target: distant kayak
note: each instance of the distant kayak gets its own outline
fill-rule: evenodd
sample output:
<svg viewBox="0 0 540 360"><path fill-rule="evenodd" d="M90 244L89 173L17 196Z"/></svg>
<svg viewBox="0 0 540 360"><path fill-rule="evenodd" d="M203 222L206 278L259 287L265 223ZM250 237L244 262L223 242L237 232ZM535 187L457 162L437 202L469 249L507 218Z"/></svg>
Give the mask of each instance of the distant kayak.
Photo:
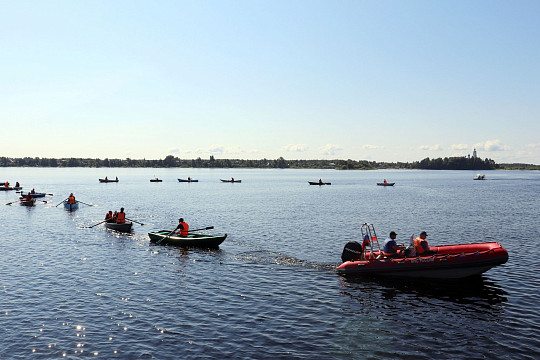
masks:
<svg viewBox="0 0 540 360"><path fill-rule="evenodd" d="M222 182L229 183L241 183L242 180L231 180L233 179L228 180L220 179Z"/></svg>
<svg viewBox="0 0 540 360"><path fill-rule="evenodd" d="M394 186L395 182L391 182L393 183L377 183L378 186Z"/></svg>
<svg viewBox="0 0 540 360"><path fill-rule="evenodd" d="M308 181L309 185L331 185L331 182L314 182Z"/></svg>
<svg viewBox="0 0 540 360"><path fill-rule="evenodd" d="M192 179L182 179L178 178L178 181L181 182L198 182L198 180Z"/></svg>
<svg viewBox="0 0 540 360"><path fill-rule="evenodd" d="M189 234L187 237L182 237L177 234L168 235L172 232L168 230L160 230L160 231L148 233L151 242L166 245L173 245L185 247L197 247L214 248L219 246L226 238L228 234L220 235Z"/></svg>

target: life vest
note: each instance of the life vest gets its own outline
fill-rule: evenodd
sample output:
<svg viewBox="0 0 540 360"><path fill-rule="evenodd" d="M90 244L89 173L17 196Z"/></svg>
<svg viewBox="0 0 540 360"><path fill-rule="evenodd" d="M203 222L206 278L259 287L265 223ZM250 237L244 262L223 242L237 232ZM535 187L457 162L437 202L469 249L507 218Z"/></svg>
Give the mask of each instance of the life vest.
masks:
<svg viewBox="0 0 540 360"><path fill-rule="evenodd" d="M112 218L112 214L108 213L106 213L105 220L113 219Z"/></svg>
<svg viewBox="0 0 540 360"><path fill-rule="evenodd" d="M422 254L426 252L427 251L422 245L424 242L428 248L429 250L429 246L426 240L419 237L414 239L414 243L417 255L418 254Z"/></svg>
<svg viewBox="0 0 540 360"><path fill-rule="evenodd" d="M75 198L74 196L70 196L68 199L67 203L70 204L74 204L76 203Z"/></svg>
<svg viewBox="0 0 540 360"><path fill-rule="evenodd" d="M180 223L183 227L184 228L180 230L180 234L182 237L186 237L188 236L189 226L186 222L180 222L179 225Z"/></svg>
<svg viewBox="0 0 540 360"><path fill-rule="evenodd" d="M125 213L123 212L119 212L118 214L117 212L116 223L125 223Z"/></svg>
<svg viewBox="0 0 540 360"><path fill-rule="evenodd" d="M397 254L397 251L393 249L394 248L392 247L397 245L395 241L396 240L390 239L392 240L385 241L385 243L383 249L383 254L388 256Z"/></svg>

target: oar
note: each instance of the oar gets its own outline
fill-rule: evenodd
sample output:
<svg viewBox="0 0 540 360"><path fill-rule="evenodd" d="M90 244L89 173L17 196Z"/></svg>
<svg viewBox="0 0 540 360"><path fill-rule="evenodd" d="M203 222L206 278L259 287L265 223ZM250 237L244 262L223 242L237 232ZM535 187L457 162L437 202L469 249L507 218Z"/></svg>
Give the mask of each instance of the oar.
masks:
<svg viewBox="0 0 540 360"><path fill-rule="evenodd" d="M207 226L209 227L199 229L191 230L188 232L192 232L206 230L214 229L214 226Z"/></svg>
<svg viewBox="0 0 540 360"><path fill-rule="evenodd" d="M175 230L171 231L168 235L163 238L160 239L155 243L159 245L160 244L167 238L174 233Z"/></svg>
<svg viewBox="0 0 540 360"><path fill-rule="evenodd" d="M66 199L62 201L62 202L55 206L56 207L57 207L61 204L65 202L65 201L69 199L67 197Z"/></svg>
<svg viewBox="0 0 540 360"><path fill-rule="evenodd" d="M96 205L88 204L79 200L76 201L79 202L89 206L94 206Z"/></svg>
<svg viewBox="0 0 540 360"><path fill-rule="evenodd" d="M108 220L104 220L96 224L89 227L83 227L86 228L92 228L98 225L107 221Z"/></svg>
<svg viewBox="0 0 540 360"><path fill-rule="evenodd" d="M141 226L145 224L136 221L128 218L126 217L127 220L140 224Z"/></svg>
<svg viewBox="0 0 540 360"><path fill-rule="evenodd" d="M18 199L17 201L13 201L5 204L6 205L10 205L19 201Z"/></svg>

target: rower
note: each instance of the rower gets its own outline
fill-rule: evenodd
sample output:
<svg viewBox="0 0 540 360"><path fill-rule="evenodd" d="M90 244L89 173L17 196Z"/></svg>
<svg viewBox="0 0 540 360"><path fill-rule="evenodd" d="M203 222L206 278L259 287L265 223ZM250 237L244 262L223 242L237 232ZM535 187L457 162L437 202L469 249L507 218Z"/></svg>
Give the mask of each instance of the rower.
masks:
<svg viewBox="0 0 540 360"><path fill-rule="evenodd" d="M126 221L125 214L123 206L120 210L121 211L117 213L116 219L116 223L125 223Z"/></svg>

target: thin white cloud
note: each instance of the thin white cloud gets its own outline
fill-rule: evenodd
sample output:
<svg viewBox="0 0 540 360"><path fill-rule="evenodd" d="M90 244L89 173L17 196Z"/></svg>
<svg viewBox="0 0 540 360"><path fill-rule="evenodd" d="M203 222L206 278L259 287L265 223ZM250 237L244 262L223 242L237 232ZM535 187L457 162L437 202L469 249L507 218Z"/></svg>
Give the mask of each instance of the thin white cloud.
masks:
<svg viewBox="0 0 540 360"><path fill-rule="evenodd" d="M220 145L211 145L208 151L213 154L222 154L224 152L225 148L224 146Z"/></svg>
<svg viewBox="0 0 540 360"><path fill-rule="evenodd" d="M335 155L343 150L343 147L339 145L335 144L328 144L320 148L320 151L325 155Z"/></svg>
<svg viewBox="0 0 540 360"><path fill-rule="evenodd" d="M180 149L178 148L170 148L168 151L169 154L178 154L180 153Z"/></svg>
<svg viewBox="0 0 540 360"><path fill-rule="evenodd" d="M512 149L508 146L503 144L500 140L496 139L494 140L490 140L480 143L475 144L474 147L478 150L476 151L480 150L489 152L502 151L508 151Z"/></svg>
<svg viewBox="0 0 540 360"><path fill-rule="evenodd" d="M368 150L372 150L383 149L384 147L385 146L381 146L375 145L366 144L362 146L363 149Z"/></svg>
<svg viewBox="0 0 540 360"><path fill-rule="evenodd" d="M282 148L283 151L290 152L304 152L308 150L308 148L306 144L288 144Z"/></svg>
<svg viewBox="0 0 540 360"><path fill-rule="evenodd" d="M452 150L467 150L469 149L469 145L465 144L452 144L451 147Z"/></svg>
<svg viewBox="0 0 540 360"><path fill-rule="evenodd" d="M524 146L527 148L530 148L534 150L540 150L540 143L536 143L532 144L528 144Z"/></svg>
<svg viewBox="0 0 540 360"><path fill-rule="evenodd" d="M443 150L441 146L438 144L434 144L436 145L427 146L429 145L422 145L418 148L421 150L426 151L441 151Z"/></svg>

